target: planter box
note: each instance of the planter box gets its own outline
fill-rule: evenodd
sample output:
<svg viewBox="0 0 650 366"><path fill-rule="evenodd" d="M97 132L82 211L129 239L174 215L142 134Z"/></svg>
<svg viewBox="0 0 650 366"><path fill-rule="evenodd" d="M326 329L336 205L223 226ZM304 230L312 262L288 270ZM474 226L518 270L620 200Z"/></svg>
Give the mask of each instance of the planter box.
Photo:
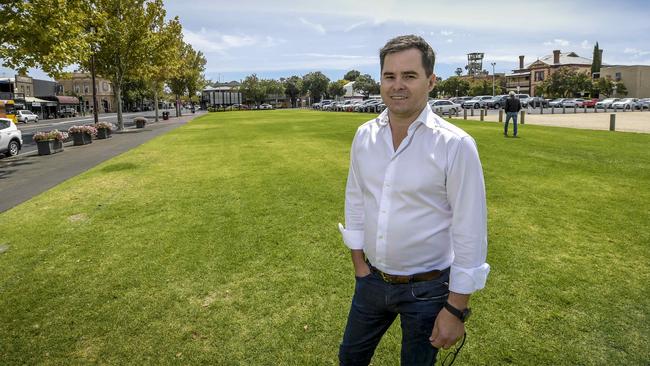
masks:
<svg viewBox="0 0 650 366"><path fill-rule="evenodd" d="M87 133L73 133L69 135L73 138L73 145L76 146L84 145L92 143L92 138L91 134Z"/></svg>
<svg viewBox="0 0 650 366"><path fill-rule="evenodd" d="M100 139L106 139L111 137L112 130L104 128L99 128L101 129L97 129L97 138Z"/></svg>
<svg viewBox="0 0 650 366"><path fill-rule="evenodd" d="M56 140L49 140L45 141L37 141L38 155L50 155L59 152L63 151L63 142Z"/></svg>

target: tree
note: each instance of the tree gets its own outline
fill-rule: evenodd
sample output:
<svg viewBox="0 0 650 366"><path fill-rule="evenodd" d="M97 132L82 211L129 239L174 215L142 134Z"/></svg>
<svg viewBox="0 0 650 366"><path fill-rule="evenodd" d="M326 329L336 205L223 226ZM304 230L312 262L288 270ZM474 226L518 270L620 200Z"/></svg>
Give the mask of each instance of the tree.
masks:
<svg viewBox="0 0 650 366"><path fill-rule="evenodd" d="M190 47L184 63L185 68L184 73L188 95L192 108L194 108L194 103L197 99L197 92L201 90L205 85L205 81L203 74L207 61L201 51L196 51L191 47Z"/></svg>
<svg viewBox="0 0 650 366"><path fill-rule="evenodd" d="M437 85L439 91L448 96L459 96L468 95L469 93L470 86L469 82L457 76L452 76L447 79L440 82Z"/></svg>
<svg viewBox="0 0 650 366"><path fill-rule="evenodd" d="M300 96L300 92L302 88L302 79L298 76L292 76L285 80L284 85L285 91L285 95L290 98L292 108L296 107L297 98Z"/></svg>
<svg viewBox="0 0 650 366"><path fill-rule="evenodd" d="M263 103L265 99L267 94L264 86L261 81L255 73L246 77L240 85L239 90L243 95L246 100L251 100L256 105Z"/></svg>
<svg viewBox="0 0 650 366"><path fill-rule="evenodd" d="M326 93L329 83L330 79L319 71L315 71L307 74L303 76L303 91L307 92L311 95L313 103L320 101L322 95Z"/></svg>
<svg viewBox="0 0 650 366"><path fill-rule="evenodd" d="M142 70L147 70L148 64L142 60L147 60L151 51L151 45L155 40L154 32L158 24L163 23L166 14L161 0L93 0L91 20L98 31L95 37L95 60L96 73L112 81L117 106L117 119L118 130L122 130L124 126L122 111L122 89L126 78L131 77L137 78ZM90 69L90 60L84 59L81 63L86 70Z"/></svg>
<svg viewBox="0 0 650 366"><path fill-rule="evenodd" d="M359 76L361 75L359 71L355 70L350 70L344 75L343 79L347 80L348 81L356 81Z"/></svg>
<svg viewBox="0 0 650 366"><path fill-rule="evenodd" d="M272 79L265 79L261 81L261 85L264 92L264 99L270 97L275 99L275 103L277 106L277 101L278 97L284 94L284 86L282 82Z"/></svg>
<svg viewBox="0 0 650 366"><path fill-rule="evenodd" d="M345 90L344 86L349 82L347 80L341 79L343 80L334 81L330 82L330 83L328 87L328 93L330 97L334 98L341 97L345 95Z"/></svg>
<svg viewBox="0 0 650 366"><path fill-rule="evenodd" d="M474 83L470 86L470 92L469 90L470 95L476 96L481 95L491 95L492 93L492 84L486 80L484 80Z"/></svg>
<svg viewBox="0 0 650 366"><path fill-rule="evenodd" d="M365 98L368 98L370 94L379 94L380 90L379 89L379 84L368 74L363 74L357 78L353 86L353 91L358 91L364 94Z"/></svg>
<svg viewBox="0 0 650 366"><path fill-rule="evenodd" d="M461 76L463 71L463 69L459 67L457 69L456 67L455 73L457 76Z"/></svg>
<svg viewBox="0 0 650 366"><path fill-rule="evenodd" d="M594 47L591 70L592 76L594 73L598 73L600 72L602 61L598 43L597 41Z"/></svg>
<svg viewBox="0 0 650 366"><path fill-rule="evenodd" d="M0 8L0 57L4 66L15 69L21 74L25 74L28 68L40 68L50 76L60 76L63 72L64 67L88 58L91 52L90 42L94 37L89 31L91 6L89 0L68 0L64 1L40 0L25 1L21 0L4 0Z"/></svg>

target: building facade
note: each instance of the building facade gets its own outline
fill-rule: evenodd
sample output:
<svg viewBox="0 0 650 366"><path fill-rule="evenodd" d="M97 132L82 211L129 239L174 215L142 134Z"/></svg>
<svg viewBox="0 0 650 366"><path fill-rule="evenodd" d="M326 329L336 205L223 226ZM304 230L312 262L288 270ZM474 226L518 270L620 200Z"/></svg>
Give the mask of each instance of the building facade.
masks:
<svg viewBox="0 0 650 366"><path fill-rule="evenodd" d="M591 76L591 70L592 60L578 55L574 52L562 53L561 50L554 50L553 54L542 57L527 65L523 64L525 56L519 56L519 69L515 69L512 74L506 74L506 87L507 91L530 94L532 96L538 96L542 93L538 88L542 82L555 72L563 68L571 68L578 72L582 72Z"/></svg>
<svg viewBox="0 0 650 366"><path fill-rule="evenodd" d="M80 99L80 113L92 112L93 107L92 94L92 77L90 73L74 72L65 77L56 81L62 86L61 94L76 96ZM117 105L115 102L115 97L112 84L109 80L96 76L95 78L98 113L113 113L117 111Z"/></svg>
<svg viewBox="0 0 650 366"><path fill-rule="evenodd" d="M622 82L626 87L628 92L627 97L638 98L645 98L650 97L650 66L646 65L620 65L616 66L602 66L600 72L600 77L611 79L613 81ZM622 97L622 95L617 95L618 97Z"/></svg>

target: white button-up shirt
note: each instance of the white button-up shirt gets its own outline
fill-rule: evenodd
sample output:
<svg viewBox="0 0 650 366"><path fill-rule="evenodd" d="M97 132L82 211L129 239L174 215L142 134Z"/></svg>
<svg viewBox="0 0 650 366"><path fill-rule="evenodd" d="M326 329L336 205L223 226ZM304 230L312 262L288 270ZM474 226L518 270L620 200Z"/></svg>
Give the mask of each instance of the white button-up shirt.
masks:
<svg viewBox="0 0 650 366"><path fill-rule="evenodd" d="M350 156L350 166L346 189L345 214L346 227L339 225L345 244L352 249L362 249L372 265L389 274L406 275L451 267L449 289L455 293L468 294L484 287L490 267L486 262L487 246L487 216L485 190L482 168L475 142L467 133L434 114L428 104L408 129L408 133L395 152L393 146L391 129L388 123L388 110L359 127L353 141Z"/></svg>

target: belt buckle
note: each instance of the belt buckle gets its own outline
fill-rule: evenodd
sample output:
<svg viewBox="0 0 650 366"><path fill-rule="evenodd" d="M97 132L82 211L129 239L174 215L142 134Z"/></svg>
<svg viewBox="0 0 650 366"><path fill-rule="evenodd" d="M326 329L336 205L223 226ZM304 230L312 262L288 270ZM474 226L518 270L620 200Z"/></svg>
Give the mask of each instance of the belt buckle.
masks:
<svg viewBox="0 0 650 366"><path fill-rule="evenodd" d="M392 283L389 279L388 275L383 272L384 271L378 271L380 272L380 276L384 281L388 283Z"/></svg>

